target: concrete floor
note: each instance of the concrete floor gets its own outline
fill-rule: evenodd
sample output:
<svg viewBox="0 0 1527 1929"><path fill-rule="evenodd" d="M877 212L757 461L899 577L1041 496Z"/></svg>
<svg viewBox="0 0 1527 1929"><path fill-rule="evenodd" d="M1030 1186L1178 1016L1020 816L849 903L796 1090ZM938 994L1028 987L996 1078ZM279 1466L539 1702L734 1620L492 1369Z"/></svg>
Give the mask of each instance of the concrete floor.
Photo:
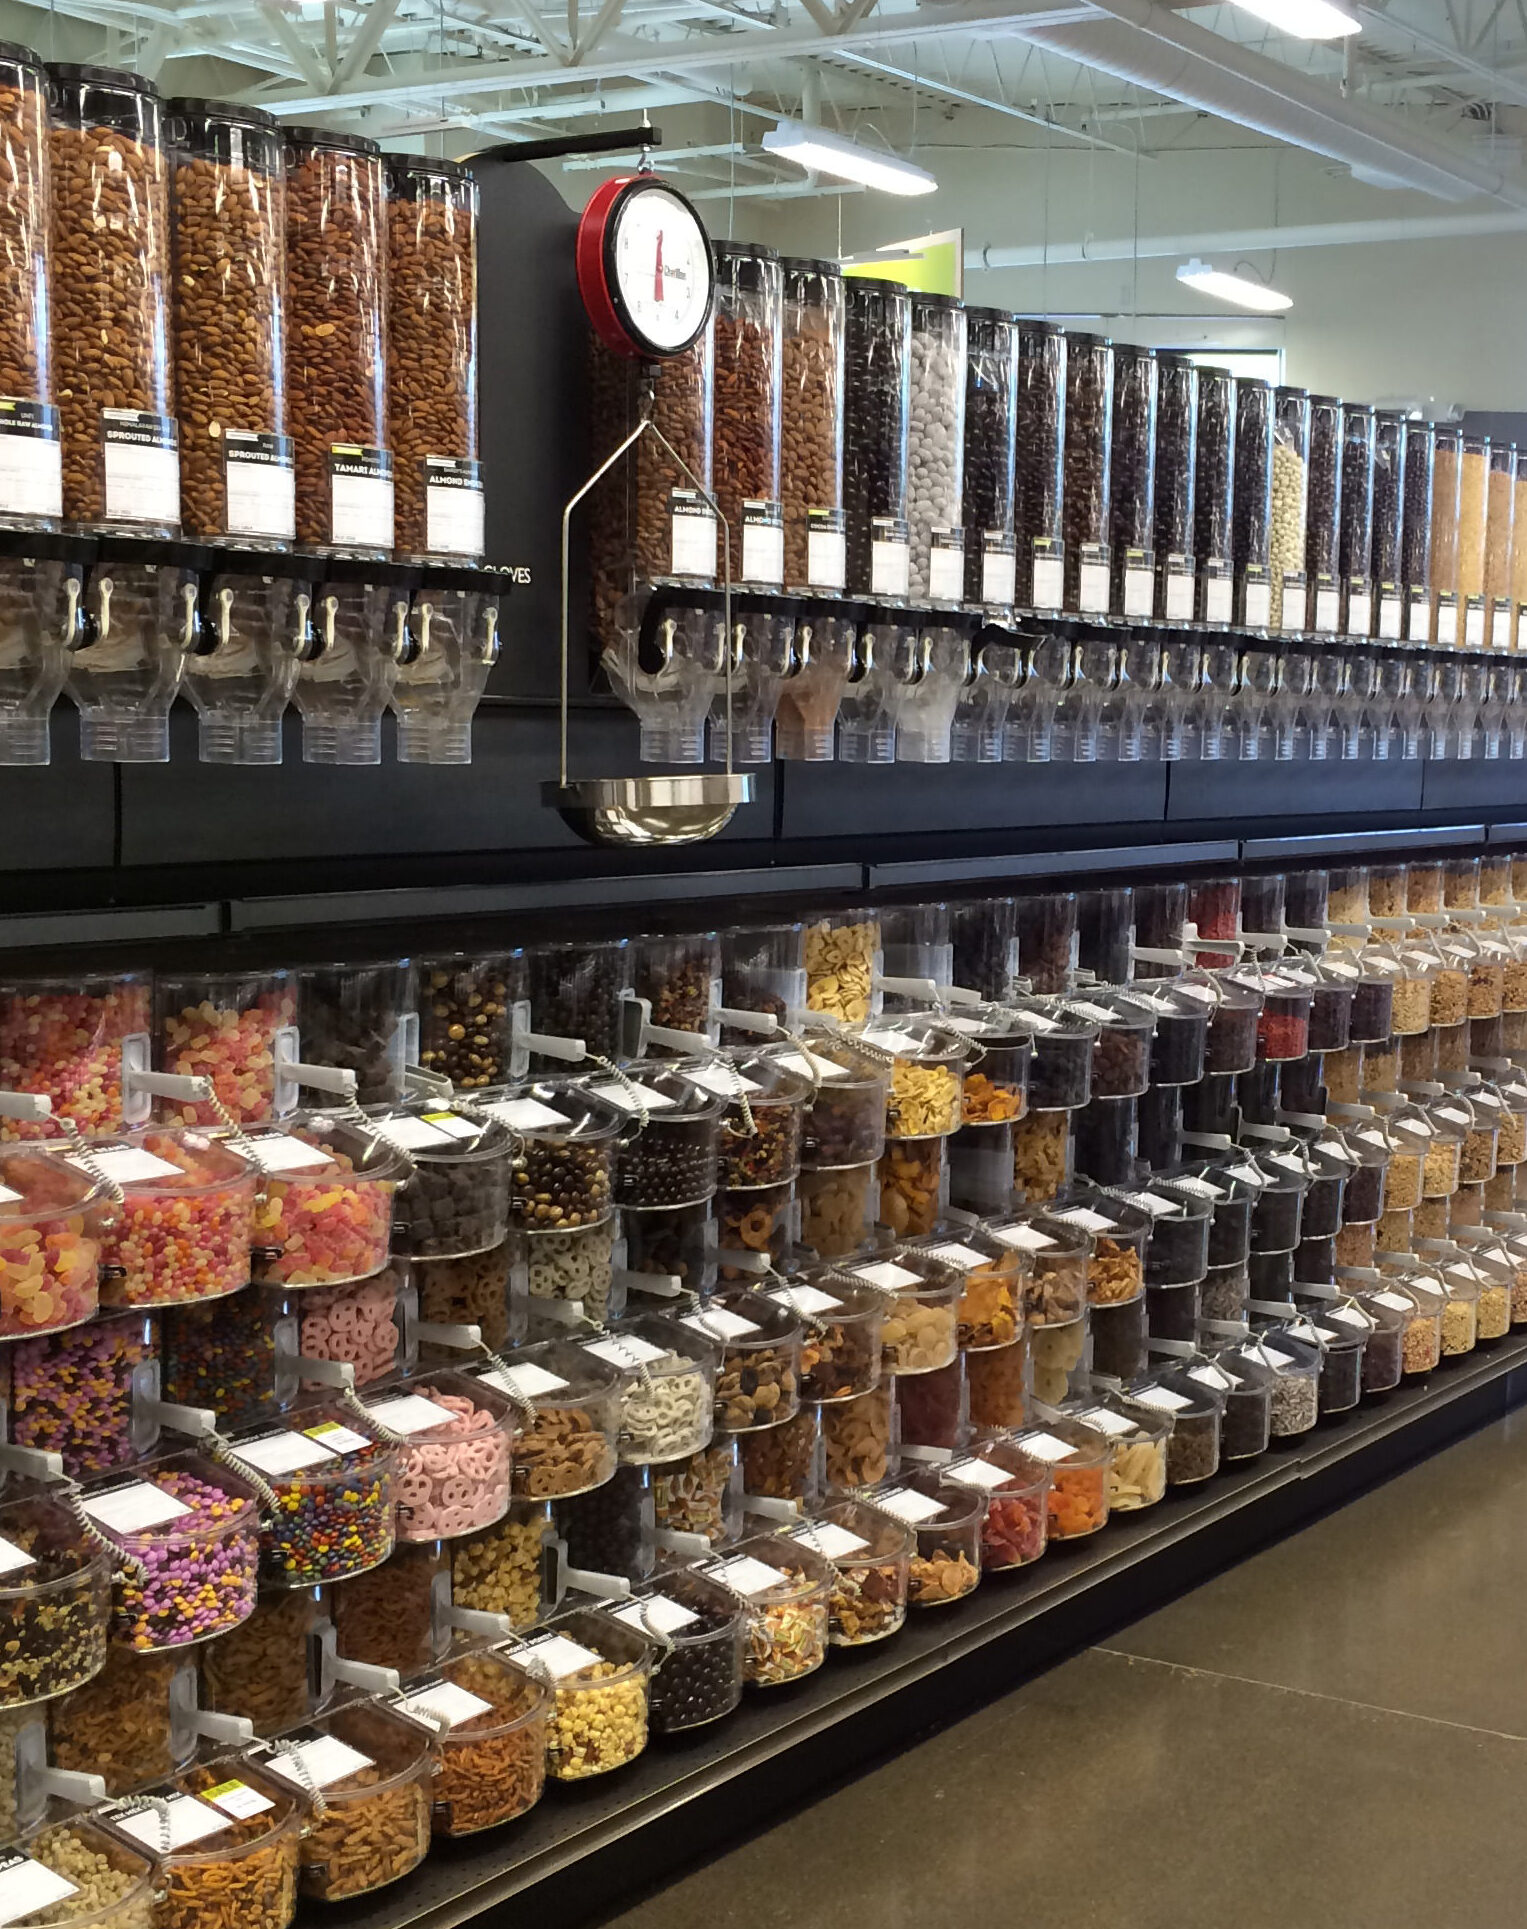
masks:
<svg viewBox="0 0 1527 1929"><path fill-rule="evenodd" d="M1491 1426L973 1715L607 1921L604 1929L988 1929L1221 1929L1521 1929L1527 1909L1527 1581L1527 1411Z"/></svg>

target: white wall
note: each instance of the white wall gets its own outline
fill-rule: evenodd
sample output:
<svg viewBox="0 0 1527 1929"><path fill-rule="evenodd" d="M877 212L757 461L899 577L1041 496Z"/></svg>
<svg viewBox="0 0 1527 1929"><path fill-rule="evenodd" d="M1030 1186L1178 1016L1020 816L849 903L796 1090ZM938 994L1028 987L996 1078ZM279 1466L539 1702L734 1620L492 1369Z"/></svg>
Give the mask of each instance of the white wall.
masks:
<svg viewBox="0 0 1527 1929"><path fill-rule="evenodd" d="M1284 346L1287 379L1320 392L1377 400L1417 399L1478 409L1527 409L1527 365L1519 317L1527 314L1527 235L1308 248L1239 257L1295 300L1285 319L1237 320L1232 310L1192 294L1174 280L1181 257L966 273L966 299L1029 312L1104 316L1100 325L1118 337L1186 347ZM1317 157L1240 141L1234 130L1199 121L1177 136L1200 144L1145 163L1079 149L1045 151L1016 144L1024 136L986 114L963 114L920 139L915 157L939 176L939 193L910 201L860 193L832 201L737 204L737 230L797 252L836 253L840 220L844 251L862 251L898 237L963 225L968 247L1158 233L1170 234L1318 222L1434 217L1450 206L1418 194L1369 188ZM1146 141L1160 143L1179 122L1146 122ZM1109 132L1127 140L1135 130L1115 122ZM1237 258L1219 254L1214 265L1233 268ZM707 220L715 220L722 204L708 203ZM1197 324L1168 317L1202 316Z"/></svg>

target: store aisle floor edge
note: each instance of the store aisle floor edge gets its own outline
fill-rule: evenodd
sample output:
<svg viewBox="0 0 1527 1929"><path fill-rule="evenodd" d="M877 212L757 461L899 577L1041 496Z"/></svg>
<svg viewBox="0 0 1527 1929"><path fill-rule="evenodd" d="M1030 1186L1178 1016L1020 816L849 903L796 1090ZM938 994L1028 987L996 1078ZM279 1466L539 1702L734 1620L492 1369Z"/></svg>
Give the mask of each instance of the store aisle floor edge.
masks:
<svg viewBox="0 0 1527 1929"><path fill-rule="evenodd" d="M750 1929L846 1929L870 1919L886 1925L1022 1922L1030 1929L1192 1929L1233 1916L1239 1929L1283 1929L1318 1920L1329 1929L1500 1929L1519 1920L1527 1851L1517 1824L1519 1779L1527 1772L1527 1630L1517 1609L1527 1585L1527 1541L1512 1531L1527 1496L1527 1412L1519 1408L1270 1546L602 1922L601 1929L684 1929L732 1920L742 1896Z"/></svg>

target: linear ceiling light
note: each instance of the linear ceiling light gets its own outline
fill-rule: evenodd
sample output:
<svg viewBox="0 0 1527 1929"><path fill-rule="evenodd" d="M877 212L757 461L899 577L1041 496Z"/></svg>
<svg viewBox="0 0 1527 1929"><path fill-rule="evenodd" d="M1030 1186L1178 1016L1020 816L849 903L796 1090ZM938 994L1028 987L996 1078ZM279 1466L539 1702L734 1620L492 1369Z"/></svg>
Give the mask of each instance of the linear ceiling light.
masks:
<svg viewBox="0 0 1527 1929"><path fill-rule="evenodd" d="M1200 292L1250 310L1266 313L1283 311L1292 307L1292 297L1240 275L1215 270L1201 260L1195 259L1176 270L1176 279Z"/></svg>
<svg viewBox="0 0 1527 1929"><path fill-rule="evenodd" d="M905 197L933 193L939 184L931 173L894 155L873 150L821 128L784 119L762 137L762 148L807 169Z"/></svg>
<svg viewBox="0 0 1527 1929"><path fill-rule="evenodd" d="M1235 4L1277 30L1301 38L1316 40L1334 39L1358 33L1361 29L1360 20L1330 0L1233 0Z"/></svg>

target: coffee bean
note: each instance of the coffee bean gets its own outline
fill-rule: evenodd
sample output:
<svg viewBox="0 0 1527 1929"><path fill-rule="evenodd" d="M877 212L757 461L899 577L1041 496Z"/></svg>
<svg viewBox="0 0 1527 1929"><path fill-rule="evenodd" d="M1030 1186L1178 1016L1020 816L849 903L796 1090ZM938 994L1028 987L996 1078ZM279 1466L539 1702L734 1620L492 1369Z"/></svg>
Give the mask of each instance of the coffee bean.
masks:
<svg viewBox="0 0 1527 1929"><path fill-rule="evenodd" d="M1154 349L1122 344L1115 349L1110 497L1110 532L1114 611L1122 611L1124 570L1127 550L1151 551L1154 535L1154 457L1158 400L1158 373Z"/></svg>
<svg viewBox="0 0 1527 1929"><path fill-rule="evenodd" d="M832 263L789 259L782 264L784 279L784 327L782 349L783 414L781 480L785 525L785 583L793 589L808 585L809 519L811 510L839 511L843 507L845 290L843 278Z"/></svg>
<svg viewBox="0 0 1527 1929"><path fill-rule="evenodd" d="M1367 405L1345 405L1343 411L1340 489L1341 495L1339 571L1344 579L1367 576L1372 545L1374 501L1375 412Z"/></svg>
<svg viewBox="0 0 1527 1929"><path fill-rule="evenodd" d="M1019 323L1018 434L1015 473L1015 537L1017 552L1017 600L1021 606L1032 602L1032 556L1035 539L1059 541L1063 535L1062 510L1066 442L1067 336L1052 324L1026 320Z"/></svg>
<svg viewBox="0 0 1527 1929"><path fill-rule="evenodd" d="M46 404L53 401L46 297L48 249L47 212L48 144L45 84L41 64L8 57L0 61L0 395Z"/></svg>
<svg viewBox="0 0 1527 1929"><path fill-rule="evenodd" d="M286 379L280 349L285 269L285 195L283 143L273 116L190 100L169 102L167 114L174 151L173 237L177 407L179 412L183 524L187 535L212 539L228 533L224 432L229 429L279 435L286 434Z"/></svg>
<svg viewBox="0 0 1527 1929"><path fill-rule="evenodd" d="M934 532L960 527L962 511L962 475L966 373L966 318L962 307L949 297L914 295L912 303L908 426L907 515L911 526L910 593L914 599L925 600L932 594L931 559Z"/></svg>
<svg viewBox="0 0 1527 1929"><path fill-rule="evenodd" d="M426 458L478 459L477 336L477 242L478 190L466 169L453 163L394 160L389 171L387 338L388 347L387 440L395 462L396 544L401 556L412 558L428 554Z"/></svg>
<svg viewBox="0 0 1527 1929"><path fill-rule="evenodd" d="M1199 377L1197 368L1186 356L1164 353L1158 357L1158 408L1154 489L1155 499L1153 544L1159 576L1169 555L1194 555L1199 403Z"/></svg>
<svg viewBox="0 0 1527 1929"><path fill-rule="evenodd" d="M1197 451L1193 550L1201 568L1206 561L1229 561L1232 553L1231 534L1234 492L1234 455L1236 419L1234 378L1223 368L1199 368L1198 377Z"/></svg>
<svg viewBox="0 0 1527 1929"><path fill-rule="evenodd" d="M743 581L743 506L746 501L776 503L780 499L782 274L775 251L750 244L716 242L715 389L713 432L714 489L728 528L733 583Z"/></svg>
<svg viewBox="0 0 1527 1929"><path fill-rule="evenodd" d="M1402 546L1402 580L1407 587L1428 587L1430 582L1430 535L1433 503L1435 439L1433 425L1411 420L1405 428Z"/></svg>
<svg viewBox="0 0 1527 1929"><path fill-rule="evenodd" d="M984 539L989 531L1012 537L1014 516L1019 328L1015 318L998 309L967 310L967 369L965 414L964 487L962 518L965 529L965 596L974 603L983 600Z"/></svg>
<svg viewBox="0 0 1527 1929"><path fill-rule="evenodd" d="M171 411L166 294L169 264L168 168L162 146L162 106L156 90L139 76L124 73L107 81L82 79L77 68L50 68L52 211L50 234L56 396L61 415L64 514L70 521L101 522L106 510L100 411L111 407L168 415Z"/></svg>
<svg viewBox="0 0 1527 1929"><path fill-rule="evenodd" d="M1311 398L1309 424L1308 483L1305 532L1304 567L1312 589L1317 575L1336 577L1340 564L1342 426L1342 405L1338 397L1318 396Z"/></svg>
<svg viewBox="0 0 1527 1929"><path fill-rule="evenodd" d="M888 283L855 278L848 283L847 298L844 500L847 519L847 588L854 594L870 594L872 582L872 519L907 517L907 498L911 299L905 290Z"/></svg>
<svg viewBox="0 0 1527 1929"><path fill-rule="evenodd" d="M288 379L290 416L296 447L297 537L305 545L332 546L330 459L333 444L381 447L385 431L385 182L377 145L310 130L287 130Z"/></svg>
<svg viewBox="0 0 1527 1929"><path fill-rule="evenodd" d="M1082 546L1108 543L1110 528L1110 458L1114 388L1113 344L1107 337L1078 333L1067 336L1063 512L1065 549L1066 608L1078 608Z"/></svg>

